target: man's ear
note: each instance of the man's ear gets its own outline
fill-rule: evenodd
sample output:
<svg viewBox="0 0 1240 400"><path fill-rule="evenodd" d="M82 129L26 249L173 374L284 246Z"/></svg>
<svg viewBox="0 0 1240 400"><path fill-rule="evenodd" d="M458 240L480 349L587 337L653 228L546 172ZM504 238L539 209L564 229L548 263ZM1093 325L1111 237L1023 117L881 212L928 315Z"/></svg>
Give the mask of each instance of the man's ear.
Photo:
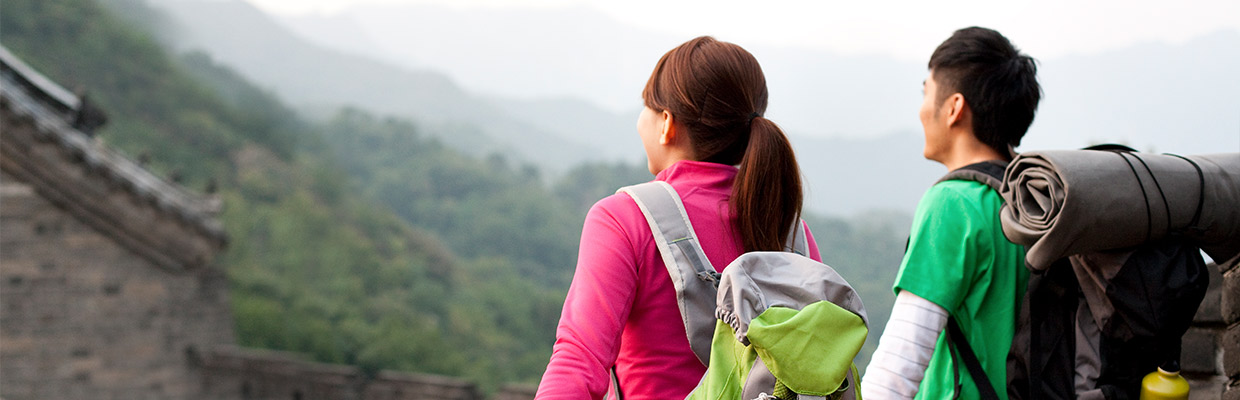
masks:
<svg viewBox="0 0 1240 400"><path fill-rule="evenodd" d="M947 97L944 102L946 121L949 127L964 122L964 119L970 111L962 93L955 93Z"/></svg>
<svg viewBox="0 0 1240 400"><path fill-rule="evenodd" d="M674 122L674 116L669 111L665 110L662 112L663 122L663 130L660 138L659 143L663 145L668 145L674 141L678 133Z"/></svg>

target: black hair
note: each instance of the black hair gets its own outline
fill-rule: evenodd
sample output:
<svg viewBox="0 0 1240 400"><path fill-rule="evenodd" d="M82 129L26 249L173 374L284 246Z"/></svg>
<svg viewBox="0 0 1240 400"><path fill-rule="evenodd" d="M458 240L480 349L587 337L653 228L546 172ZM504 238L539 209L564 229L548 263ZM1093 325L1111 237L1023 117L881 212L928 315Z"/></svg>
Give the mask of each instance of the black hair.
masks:
<svg viewBox="0 0 1240 400"><path fill-rule="evenodd" d="M1009 147L1017 147L1033 121L1042 91L1036 77L1036 60L1022 53L1005 37L995 30L978 27L970 27L958 30L934 50L928 65L939 88L938 105L951 93L960 93L972 112L972 123L974 134L980 141L1004 155L1010 154Z"/></svg>

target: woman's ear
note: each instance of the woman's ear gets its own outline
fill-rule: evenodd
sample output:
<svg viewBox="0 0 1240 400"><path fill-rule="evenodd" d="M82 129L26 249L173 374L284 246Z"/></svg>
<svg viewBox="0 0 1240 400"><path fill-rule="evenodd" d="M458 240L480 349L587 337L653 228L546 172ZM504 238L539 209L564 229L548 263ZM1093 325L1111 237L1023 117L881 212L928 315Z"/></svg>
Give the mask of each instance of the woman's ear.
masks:
<svg viewBox="0 0 1240 400"><path fill-rule="evenodd" d="M673 142L677 134L674 117L669 111L665 110L662 112L663 124L663 130L660 138L659 143L663 145L667 145Z"/></svg>

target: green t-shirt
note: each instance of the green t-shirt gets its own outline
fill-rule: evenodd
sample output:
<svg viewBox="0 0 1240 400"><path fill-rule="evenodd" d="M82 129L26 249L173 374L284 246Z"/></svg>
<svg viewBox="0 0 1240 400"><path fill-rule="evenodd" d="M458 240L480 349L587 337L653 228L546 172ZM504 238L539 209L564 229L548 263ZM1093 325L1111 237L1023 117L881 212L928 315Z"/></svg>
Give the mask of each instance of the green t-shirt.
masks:
<svg viewBox="0 0 1240 400"><path fill-rule="evenodd" d="M1002 198L985 184L969 181L945 181L935 185L924 195L917 208L906 253L894 287L895 291L907 290L946 309L957 321L1000 397L1006 399L1006 360L1015 328L1015 320L1028 277L1023 261L1024 247L1009 242L1003 235L999 219ZM954 393L954 366L945 341L945 330L938 340L932 358L918 392L916 399L950 399ZM979 398L976 386L965 367L959 365L963 400Z"/></svg>

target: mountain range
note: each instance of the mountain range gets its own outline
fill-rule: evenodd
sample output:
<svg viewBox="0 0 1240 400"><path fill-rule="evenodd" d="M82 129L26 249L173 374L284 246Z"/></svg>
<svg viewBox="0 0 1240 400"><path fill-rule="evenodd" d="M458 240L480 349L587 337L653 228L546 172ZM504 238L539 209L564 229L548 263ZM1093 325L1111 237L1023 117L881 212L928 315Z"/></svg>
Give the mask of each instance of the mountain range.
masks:
<svg viewBox="0 0 1240 400"><path fill-rule="evenodd" d="M345 105L414 120L446 143L476 155L502 154L555 175L586 161L645 162L633 128L645 79L658 56L684 39L628 27L589 7L466 9L424 5L359 5L333 15L271 16L240 0L183 0L156 4L178 22L165 36L179 49L205 52L312 114ZM808 185L807 209L824 214L847 215L870 209L912 210L922 191L946 170L921 158L921 136L916 114L926 65L878 56L848 56L813 50L756 45L749 48L763 64L772 95L768 116L786 129L793 141ZM1094 54L1069 56L1039 62L1044 95L1036 121L1020 150L1079 147L1100 142L1121 142L1143 150L1192 154L1240 150L1240 77L1240 32L1224 31L1179 44L1146 44Z"/></svg>
<svg viewBox="0 0 1240 400"><path fill-rule="evenodd" d="M333 27L351 26L355 39L341 48L408 67L441 71L473 92L520 98L570 97L584 99L611 111L634 114L639 106L637 96L655 61L664 51L687 39L628 26L589 6L483 8L421 4L395 5L358 5L329 16L285 15L276 17L286 26L317 43L330 43ZM1205 34L1182 42L1143 42L1093 53L1038 58L1044 98L1038 120L1031 129L1029 148L1075 148L1098 142L1124 142L1143 150L1200 153L1240 147L1240 80L1231 71L1240 70L1240 30L1234 29ZM920 130L915 114L920 102L920 84L927 74L925 59L911 61L878 55L847 55L816 49L740 42L762 62L772 94L768 114L796 136L872 138L903 130ZM1167 132L1180 132L1178 140L1168 140ZM926 60L934 49L925 48Z"/></svg>

